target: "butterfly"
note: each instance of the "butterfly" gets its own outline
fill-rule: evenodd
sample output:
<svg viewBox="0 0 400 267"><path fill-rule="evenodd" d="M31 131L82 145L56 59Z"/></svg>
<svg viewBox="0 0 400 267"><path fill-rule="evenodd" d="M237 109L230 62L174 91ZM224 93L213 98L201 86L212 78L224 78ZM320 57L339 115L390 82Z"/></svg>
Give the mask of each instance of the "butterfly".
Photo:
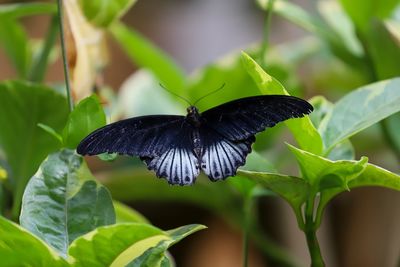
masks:
<svg viewBox="0 0 400 267"><path fill-rule="evenodd" d="M264 95L243 98L231 101L212 108L201 113L194 105L187 107L187 116L171 115L150 115L131 118L112 123L96 130L83 139L77 148L77 152L82 155L96 155L104 153L115 153L133 156L139 156L145 163L149 170L153 170L158 178L166 178L169 184L190 185L194 183L201 170L208 176L211 181L216 181L235 175L238 168L245 164L246 158L252 149L256 134L287 119L302 117L312 112L314 107L306 101L296 97L284 95Z"/></svg>

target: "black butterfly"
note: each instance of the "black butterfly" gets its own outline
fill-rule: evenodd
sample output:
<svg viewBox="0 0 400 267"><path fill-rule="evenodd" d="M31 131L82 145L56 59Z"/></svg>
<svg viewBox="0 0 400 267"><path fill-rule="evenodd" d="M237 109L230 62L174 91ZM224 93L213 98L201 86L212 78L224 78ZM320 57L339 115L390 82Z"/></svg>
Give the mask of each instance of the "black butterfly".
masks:
<svg viewBox="0 0 400 267"><path fill-rule="evenodd" d="M166 178L170 184L188 185L193 184L201 169L213 181L224 179L229 176L234 176L239 166L244 165L247 154L251 152L251 146L255 141L255 134L282 121L292 118L302 117L312 111L313 107L306 101L292 96L280 95L264 95L238 99L212 108L202 113L194 106L187 107L187 116L169 115L153 115L130 118L113 123L96 130L81 141L77 149L78 153L82 155L95 155L103 153L114 153L138 156L145 162L150 170L154 170L159 178Z"/></svg>

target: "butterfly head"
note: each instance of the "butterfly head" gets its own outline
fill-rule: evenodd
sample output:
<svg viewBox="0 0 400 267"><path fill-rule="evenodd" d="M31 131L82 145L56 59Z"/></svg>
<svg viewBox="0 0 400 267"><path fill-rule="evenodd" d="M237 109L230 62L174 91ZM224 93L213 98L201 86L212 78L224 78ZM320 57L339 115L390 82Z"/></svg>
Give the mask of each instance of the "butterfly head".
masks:
<svg viewBox="0 0 400 267"><path fill-rule="evenodd" d="M189 106L187 109L187 116L186 116L189 121L190 122L194 125L196 126L200 125L200 115L198 109L194 106Z"/></svg>
<svg viewBox="0 0 400 267"><path fill-rule="evenodd" d="M194 106L189 106L187 109L188 116L189 115L193 115L197 114L198 116L199 112L198 109Z"/></svg>

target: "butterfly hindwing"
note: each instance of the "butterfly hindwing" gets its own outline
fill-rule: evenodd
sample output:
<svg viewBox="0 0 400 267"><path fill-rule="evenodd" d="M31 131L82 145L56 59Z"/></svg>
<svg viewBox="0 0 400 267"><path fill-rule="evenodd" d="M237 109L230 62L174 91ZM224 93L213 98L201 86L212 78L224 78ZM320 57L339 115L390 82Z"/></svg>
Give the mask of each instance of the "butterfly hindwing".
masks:
<svg viewBox="0 0 400 267"><path fill-rule="evenodd" d="M77 152L82 155L95 155L103 153L114 153L146 157L155 156L159 155L169 148L169 145L174 142L176 136L179 132L184 120L184 116L160 115L155 116L143 116L119 121L105 126L95 131L82 140L77 149Z"/></svg>
<svg viewBox="0 0 400 267"><path fill-rule="evenodd" d="M197 158L194 154L194 149L192 139L193 128L188 123L184 122L179 133L174 137L174 141L170 143L169 148L159 155L152 157L143 157L142 160L144 160L150 170L154 170L159 178L166 178L170 184L175 184L184 185L193 184L200 171L199 162Z"/></svg>
<svg viewBox="0 0 400 267"><path fill-rule="evenodd" d="M232 141L220 134L216 131L205 126L200 130L200 137L202 141L202 146L201 167L205 174L213 181L224 179L227 177L236 175L237 168L245 164L247 154L251 152L251 145L255 142L255 137L251 136L243 140L237 141Z"/></svg>
<svg viewBox="0 0 400 267"><path fill-rule="evenodd" d="M222 135L232 140L243 140L262 131L268 127L272 127L279 122L292 118L302 117L312 111L313 107L306 101L296 97L283 95L265 95L261 96L256 96L239 99L226 103L210 109L200 115L207 125L217 131Z"/></svg>

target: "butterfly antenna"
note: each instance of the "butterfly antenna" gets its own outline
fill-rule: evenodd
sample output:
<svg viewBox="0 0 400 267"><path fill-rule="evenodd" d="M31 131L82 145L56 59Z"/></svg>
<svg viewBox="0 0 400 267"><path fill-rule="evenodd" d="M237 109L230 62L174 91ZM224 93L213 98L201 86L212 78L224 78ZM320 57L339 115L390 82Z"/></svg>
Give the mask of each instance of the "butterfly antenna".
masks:
<svg viewBox="0 0 400 267"><path fill-rule="evenodd" d="M215 93L224 88L225 84L224 82L219 88L201 97L195 101L193 105L195 105L200 101L205 98Z"/></svg>
<svg viewBox="0 0 400 267"><path fill-rule="evenodd" d="M165 90L171 94L183 100L191 106L193 106L190 102L190 101L183 97L167 89L163 84L159 83L160 86Z"/></svg>

